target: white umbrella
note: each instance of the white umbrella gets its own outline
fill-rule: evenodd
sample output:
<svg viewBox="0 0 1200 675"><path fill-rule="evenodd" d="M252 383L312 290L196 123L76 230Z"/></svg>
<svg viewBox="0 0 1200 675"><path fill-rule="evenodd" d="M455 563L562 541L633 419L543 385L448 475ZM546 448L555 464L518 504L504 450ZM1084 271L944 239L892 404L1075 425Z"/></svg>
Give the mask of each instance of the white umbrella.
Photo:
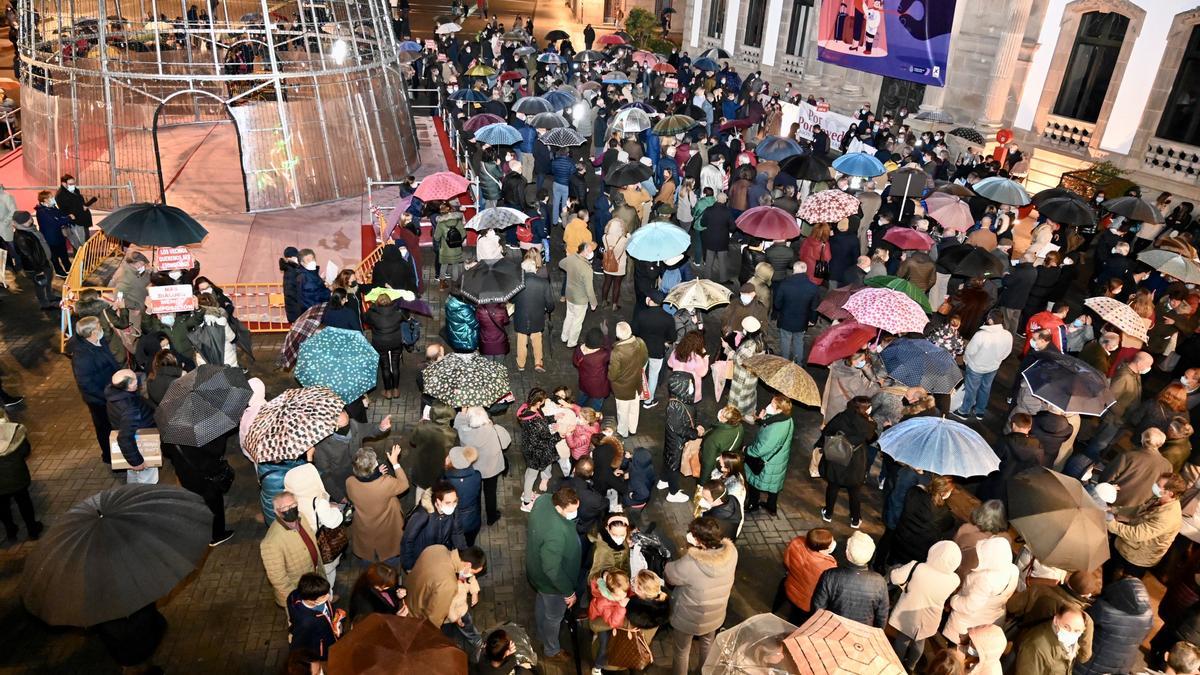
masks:
<svg viewBox="0 0 1200 675"><path fill-rule="evenodd" d="M455 33L461 31L462 27L458 24L454 23L447 23L439 26L436 30L436 34L442 35Z"/></svg>

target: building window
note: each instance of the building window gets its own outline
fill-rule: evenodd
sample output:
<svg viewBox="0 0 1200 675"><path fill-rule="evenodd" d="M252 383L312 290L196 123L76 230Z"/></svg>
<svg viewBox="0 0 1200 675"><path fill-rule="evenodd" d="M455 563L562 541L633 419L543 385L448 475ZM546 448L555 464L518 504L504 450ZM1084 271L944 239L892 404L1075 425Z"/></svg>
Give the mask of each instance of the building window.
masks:
<svg viewBox="0 0 1200 675"><path fill-rule="evenodd" d="M1097 121L1106 96L1130 20L1121 14L1092 12L1083 15L1053 112L1057 115L1092 123Z"/></svg>
<svg viewBox="0 0 1200 675"><path fill-rule="evenodd" d="M707 32L707 37L720 39L722 37L725 20L726 6L725 0L711 0L709 3L709 14Z"/></svg>
<svg viewBox="0 0 1200 675"><path fill-rule="evenodd" d="M1157 131L1158 137L1191 145L1200 145L1200 115L1195 114L1196 105L1200 97L1200 25L1192 31Z"/></svg>
<svg viewBox="0 0 1200 675"><path fill-rule="evenodd" d="M795 56L801 56L805 45L805 39L808 28L809 14L812 4L812 0L793 0L792 10L789 19L786 53Z"/></svg>
<svg viewBox="0 0 1200 675"><path fill-rule="evenodd" d="M748 8L747 19L744 42L747 46L759 48L762 46L766 8L766 0L750 0Z"/></svg>

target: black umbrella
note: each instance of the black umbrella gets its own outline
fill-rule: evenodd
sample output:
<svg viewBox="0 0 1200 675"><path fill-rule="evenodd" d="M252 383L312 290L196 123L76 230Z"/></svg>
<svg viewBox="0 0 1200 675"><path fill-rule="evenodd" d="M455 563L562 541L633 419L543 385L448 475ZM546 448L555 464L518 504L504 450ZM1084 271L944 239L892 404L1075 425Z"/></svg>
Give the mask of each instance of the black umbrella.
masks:
<svg viewBox="0 0 1200 675"><path fill-rule="evenodd" d="M496 115L503 118L507 118L508 114L507 106L503 102L496 100L490 100L480 105L482 112Z"/></svg>
<svg viewBox="0 0 1200 675"><path fill-rule="evenodd" d="M1031 197L1031 203L1036 206L1051 199L1062 198L1068 198L1077 199L1086 203L1082 196L1068 189L1059 187L1042 190Z"/></svg>
<svg viewBox="0 0 1200 675"><path fill-rule="evenodd" d="M535 115L526 122L534 128L547 129L566 128L571 126L561 114L550 112L543 112Z"/></svg>
<svg viewBox="0 0 1200 675"><path fill-rule="evenodd" d="M560 29L555 29L546 34L545 39L547 41L557 41L566 39L570 39L570 36L564 31Z"/></svg>
<svg viewBox="0 0 1200 675"><path fill-rule="evenodd" d="M131 484L107 490L83 500L58 518L25 561L20 585L25 608L49 624L86 627L128 616L171 592L180 581L191 574L208 549L211 532L212 515L199 496L182 488L161 485Z"/></svg>
<svg viewBox="0 0 1200 675"><path fill-rule="evenodd" d="M937 266L940 271L953 275L970 277L1000 278L1004 273L1004 267L1000 260L981 247L967 244L962 244L946 248L938 254Z"/></svg>
<svg viewBox="0 0 1200 675"><path fill-rule="evenodd" d="M579 63L596 63L608 60L609 56L602 52L594 50L586 50L576 54L573 60Z"/></svg>
<svg viewBox="0 0 1200 675"><path fill-rule="evenodd" d="M703 51L699 54L699 58L707 58L715 60L724 59L730 59L731 57L730 53L725 49L717 47L712 47Z"/></svg>
<svg viewBox="0 0 1200 675"><path fill-rule="evenodd" d="M165 247L184 246L201 242L209 232L201 224L181 209L163 204L135 203L117 209L98 223L99 227L111 237L143 246L160 246Z"/></svg>
<svg viewBox="0 0 1200 675"><path fill-rule="evenodd" d="M463 296L475 304L485 304L507 302L525 287L524 272L517 261L511 258L502 258L481 261L473 267L465 271L462 276L460 291Z"/></svg>
<svg viewBox="0 0 1200 675"><path fill-rule="evenodd" d="M812 155L790 157L780 162L780 170L792 176L798 180L805 180L815 182L831 180L830 172L831 166L830 162L824 158Z"/></svg>
<svg viewBox="0 0 1200 675"><path fill-rule="evenodd" d="M894 197L905 198L919 196L928 188L934 187L932 179L923 169L910 166L893 171L887 175L891 187L889 194Z"/></svg>
<svg viewBox="0 0 1200 675"><path fill-rule="evenodd" d="M512 110L517 113L536 116L538 114L552 112L553 107L546 99L536 96L529 96L518 99L512 106Z"/></svg>
<svg viewBox="0 0 1200 675"><path fill-rule="evenodd" d="M227 432L237 428L252 394L247 378L240 369L212 364L203 364L171 383L163 399L155 411L155 419L163 442L193 447L203 446Z"/></svg>
<svg viewBox="0 0 1200 675"><path fill-rule="evenodd" d="M1098 416L1116 402L1108 386L1107 378L1095 368L1077 358L1053 352L1042 352L1034 363L1023 371L1022 376L1035 397L1068 413Z"/></svg>
<svg viewBox="0 0 1200 675"><path fill-rule="evenodd" d="M1112 213L1123 216L1132 221L1160 224L1164 222L1162 214L1155 206L1140 198L1129 196L1108 200L1102 203L1102 207Z"/></svg>
<svg viewBox="0 0 1200 675"><path fill-rule="evenodd" d="M617 187L624 187L638 184L652 177L653 173L652 168L640 162L625 162L611 169L605 179L606 184Z"/></svg>
<svg viewBox="0 0 1200 675"><path fill-rule="evenodd" d="M1078 480L1042 467L1037 467L1020 473L1007 481L1009 519L1037 559L1046 565L1073 571L1088 571L1098 569L1109 557L1109 545L1104 511L1098 506Z"/></svg>
<svg viewBox="0 0 1200 675"><path fill-rule="evenodd" d="M977 130L967 127L959 127L950 131L949 135L958 137L968 141L973 144L981 146L985 144L984 136Z"/></svg>
<svg viewBox="0 0 1200 675"><path fill-rule="evenodd" d="M1096 213L1082 199L1067 197L1057 197L1044 200L1036 206L1039 214L1057 223L1073 225L1080 227L1089 227L1096 224Z"/></svg>

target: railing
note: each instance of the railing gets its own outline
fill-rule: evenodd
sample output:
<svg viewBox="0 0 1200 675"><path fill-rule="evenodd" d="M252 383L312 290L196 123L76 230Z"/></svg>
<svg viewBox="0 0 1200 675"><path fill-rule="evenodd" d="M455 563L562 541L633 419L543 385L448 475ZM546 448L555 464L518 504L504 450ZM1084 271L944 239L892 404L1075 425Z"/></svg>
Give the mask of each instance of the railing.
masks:
<svg viewBox="0 0 1200 675"><path fill-rule="evenodd" d="M136 193L132 181L122 185L106 185L102 184L86 185L79 185L77 189L81 192L113 191L112 202L119 205L124 204L130 204L136 202ZM18 191L48 191L55 192L62 186L58 185L5 185L4 189L9 192ZM128 191L129 199L126 203L115 194L122 191Z"/></svg>
<svg viewBox="0 0 1200 675"><path fill-rule="evenodd" d="M223 284L221 288L234 304L237 318L252 332L287 332L291 326L286 315L282 281L271 282L242 282Z"/></svg>
<svg viewBox="0 0 1200 675"><path fill-rule="evenodd" d="M6 146L15 152L20 146L21 130L19 116L20 107L0 110L0 146Z"/></svg>
<svg viewBox="0 0 1200 675"><path fill-rule="evenodd" d="M112 292L113 288L105 286L85 286L86 279L94 273L108 260L122 255L122 249L119 241L102 232L98 232L89 238L75 254L70 268L62 286L61 316L60 321L61 334L60 339L60 351L65 351L66 341L74 334L71 319L72 312L81 292L88 289L97 290L103 294Z"/></svg>
<svg viewBox="0 0 1200 675"><path fill-rule="evenodd" d="M1150 139L1143 157L1143 169L1164 175L1174 180L1186 182L1196 182L1200 176L1200 148L1185 144L1155 137Z"/></svg>
<svg viewBox="0 0 1200 675"><path fill-rule="evenodd" d="M382 242L366 257L354 267L355 278L362 284L371 284L373 276L373 269L376 263L381 259L383 248L390 242Z"/></svg>
<svg viewBox="0 0 1200 675"><path fill-rule="evenodd" d="M1041 136L1043 142L1052 145L1057 148L1077 153L1085 153L1095 135L1096 124L1053 115L1048 115L1044 124Z"/></svg>

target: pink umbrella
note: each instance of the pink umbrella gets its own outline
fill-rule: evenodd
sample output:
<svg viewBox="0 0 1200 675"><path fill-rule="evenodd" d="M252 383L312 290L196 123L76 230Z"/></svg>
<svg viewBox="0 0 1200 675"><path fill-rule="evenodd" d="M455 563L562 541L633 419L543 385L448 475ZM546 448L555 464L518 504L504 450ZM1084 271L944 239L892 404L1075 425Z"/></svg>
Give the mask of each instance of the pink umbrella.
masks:
<svg viewBox="0 0 1200 675"><path fill-rule="evenodd" d="M500 116L488 113L481 113L471 117L464 122L463 129L472 133L485 126L498 123L504 123L507 121Z"/></svg>
<svg viewBox="0 0 1200 675"><path fill-rule="evenodd" d="M861 209L861 203L853 196L839 190L827 190L808 196L802 203L796 216L810 223L835 223L858 213Z"/></svg>
<svg viewBox="0 0 1200 675"><path fill-rule="evenodd" d="M426 202L431 201L447 200L462 194L466 192L470 184L466 178L448 171L443 171L432 174L421 181L414 194L419 199Z"/></svg>
<svg viewBox="0 0 1200 675"><path fill-rule="evenodd" d="M936 192L930 194L924 201L926 213L940 224L944 230L956 232L969 230L975 222L968 205L959 197L951 194Z"/></svg>
<svg viewBox="0 0 1200 675"><path fill-rule="evenodd" d="M890 333L900 335L912 332L922 333L929 319L919 304L904 293L886 288L864 288L853 295L843 306L859 323L879 328Z"/></svg>
<svg viewBox="0 0 1200 675"><path fill-rule="evenodd" d="M746 233L764 240L779 241L792 239L799 236L801 232L795 218L782 209L772 206L757 206L743 212L735 221L738 228Z"/></svg>
<svg viewBox="0 0 1200 675"><path fill-rule="evenodd" d="M673 74L677 72L675 67L667 63L656 63L650 68L655 72L670 74Z"/></svg>
<svg viewBox="0 0 1200 675"><path fill-rule="evenodd" d="M932 247L934 242L931 237L926 234L907 227L897 226L889 229L884 236L884 240L889 242L904 250L918 250L927 251Z"/></svg>
<svg viewBox="0 0 1200 675"><path fill-rule="evenodd" d="M854 284L830 290L818 306L818 313L834 321L850 319L852 315L843 308L846 301L856 292L864 287L862 284Z"/></svg>
<svg viewBox="0 0 1200 675"><path fill-rule="evenodd" d="M651 67L659 62L659 57L651 52L643 50L638 50L633 53L632 57L633 61L644 66Z"/></svg>
<svg viewBox="0 0 1200 675"><path fill-rule="evenodd" d="M847 358L861 349L878 335L878 328L865 325L853 320L849 320L837 324L818 335L811 349L808 361L812 364L827 366L839 359Z"/></svg>

